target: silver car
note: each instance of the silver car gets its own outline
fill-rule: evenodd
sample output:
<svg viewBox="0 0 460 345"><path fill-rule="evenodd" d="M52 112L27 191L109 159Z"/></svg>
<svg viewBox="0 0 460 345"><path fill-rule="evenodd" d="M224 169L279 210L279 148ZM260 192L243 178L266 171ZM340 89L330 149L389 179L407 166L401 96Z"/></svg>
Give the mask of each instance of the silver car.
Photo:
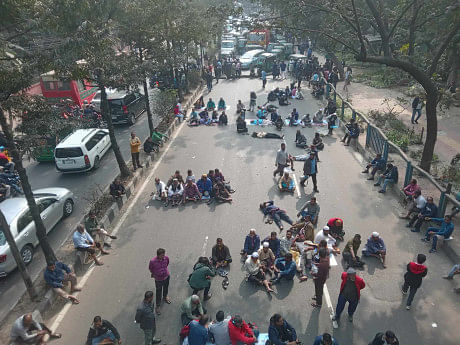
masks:
<svg viewBox="0 0 460 345"><path fill-rule="evenodd" d="M10 227L11 232L14 237L21 255L25 263L28 264L32 261L35 246L38 245L38 239L36 235L35 224L32 218L26 199L22 197L7 199L0 203L0 210L4 215ZM35 199L40 211L43 222L46 228L47 233L63 218L69 216L73 211L74 206L73 193L66 188L47 188L35 190L34 193ZM16 263L12 255L4 233L0 227L0 277L5 276L16 268Z"/></svg>

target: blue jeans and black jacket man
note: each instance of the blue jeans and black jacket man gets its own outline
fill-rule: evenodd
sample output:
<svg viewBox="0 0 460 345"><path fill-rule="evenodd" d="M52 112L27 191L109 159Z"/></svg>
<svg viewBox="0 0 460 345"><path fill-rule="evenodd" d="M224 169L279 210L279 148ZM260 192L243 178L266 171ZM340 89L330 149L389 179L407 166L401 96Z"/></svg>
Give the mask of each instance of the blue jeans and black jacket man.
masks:
<svg viewBox="0 0 460 345"><path fill-rule="evenodd" d="M413 232L420 232L420 228L423 223L426 219L427 218L435 218L437 214L438 210L436 205L434 204L433 199L432 197L428 197L427 202L423 208L418 214L414 214L409 222L406 226L410 228L410 227L414 226L414 228L410 230Z"/></svg>
<svg viewBox="0 0 460 345"><path fill-rule="evenodd" d="M379 191L379 193L385 193L387 187L389 183L397 183L398 179L398 168L390 163L389 162L385 171L379 178L377 182L374 186L379 186L383 183L382 187Z"/></svg>
<svg viewBox="0 0 460 345"><path fill-rule="evenodd" d="M432 236L432 247L429 252L432 253L436 252L436 248L438 239L438 237L442 237L444 239L448 239L451 235L454 229L454 224L452 223L451 216L447 215L443 218L431 218L429 219L435 222L441 223L441 226L439 228L433 227L429 227L427 230L424 238L422 238L422 241L429 242Z"/></svg>
<svg viewBox="0 0 460 345"><path fill-rule="evenodd" d="M318 193L319 191L317 187L317 180L316 175L318 172L317 164L317 160L315 154L316 153L310 153L310 157L305 161L303 169L304 175L301 179L300 181L300 185L304 187L305 185L305 181L307 181L308 177L311 177L313 182L314 187L313 191Z"/></svg>
<svg viewBox="0 0 460 345"><path fill-rule="evenodd" d="M161 339L155 338L156 326L155 315L153 301L153 297L154 295L152 291L147 291L142 302L138 307L136 311L135 318L135 322L139 324L144 333L145 345L150 345L160 343Z"/></svg>
<svg viewBox="0 0 460 345"><path fill-rule="evenodd" d="M285 345L290 342L298 342L298 340L295 329L285 320L283 318L280 314L274 314L270 319L270 324L268 329L269 345Z"/></svg>
<svg viewBox="0 0 460 345"><path fill-rule="evenodd" d="M277 283L278 282L282 279L291 280L293 279L296 273L296 264L292 259L292 255L291 253L287 253L284 258L277 258L274 263L275 267L274 274L275 272L275 277L273 281L273 283Z"/></svg>

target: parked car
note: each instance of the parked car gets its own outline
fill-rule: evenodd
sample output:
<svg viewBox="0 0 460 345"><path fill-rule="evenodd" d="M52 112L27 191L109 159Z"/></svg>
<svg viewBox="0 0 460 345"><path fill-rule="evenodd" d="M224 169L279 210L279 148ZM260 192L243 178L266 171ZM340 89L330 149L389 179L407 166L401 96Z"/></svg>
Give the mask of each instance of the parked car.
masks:
<svg viewBox="0 0 460 345"><path fill-rule="evenodd" d="M130 125L134 124L136 120L146 109L145 96L137 91L133 92L119 91L108 96L108 100L109 106L111 112L112 122L115 124L122 124L126 123Z"/></svg>
<svg viewBox="0 0 460 345"><path fill-rule="evenodd" d="M97 91L95 95L91 101L91 104L93 104L94 108L97 112L100 112L101 110L101 90ZM117 90L112 88L106 88L106 92L108 100L113 94L117 93Z"/></svg>
<svg viewBox="0 0 460 345"><path fill-rule="evenodd" d="M111 142L109 136L109 131L106 129L98 129L93 128L89 129L79 129L66 137L56 146L54 153L56 167L59 172L81 172L93 169L97 169L103 156L111 146Z"/></svg>
<svg viewBox="0 0 460 345"><path fill-rule="evenodd" d="M258 57L260 54L264 53L264 49L255 49L247 52L240 57L240 60L242 67L243 70L247 70L249 69L257 63Z"/></svg>
<svg viewBox="0 0 460 345"><path fill-rule="evenodd" d="M0 209L9 225L12 234L25 264L29 264L33 258L35 248L38 244L38 239L36 235L36 231L35 224L28 206L27 201L24 197L16 197L7 199L0 203ZM55 187L40 189L33 192L47 233L63 218L68 216L72 213L74 208L73 194L69 189ZM12 255L4 233L0 226L0 277L4 277L16 268L16 263Z"/></svg>

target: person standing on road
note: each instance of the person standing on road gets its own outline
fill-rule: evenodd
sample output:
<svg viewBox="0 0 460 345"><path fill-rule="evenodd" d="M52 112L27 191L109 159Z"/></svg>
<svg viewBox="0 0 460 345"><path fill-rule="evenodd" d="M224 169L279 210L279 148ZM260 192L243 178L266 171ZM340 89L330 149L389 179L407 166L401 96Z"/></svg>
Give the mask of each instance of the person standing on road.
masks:
<svg viewBox="0 0 460 345"><path fill-rule="evenodd" d="M286 79L286 70L287 66L285 62L286 61L282 61L280 65L281 77L282 80Z"/></svg>
<svg viewBox="0 0 460 345"><path fill-rule="evenodd" d="M154 293L151 291L146 291L144 297L144 299L141 304L137 307L135 318L135 322L139 324L144 333L145 345L157 344L161 342L161 339L155 338L156 326L155 315L154 310L153 299Z"/></svg>
<svg viewBox="0 0 460 345"><path fill-rule="evenodd" d="M131 150L132 161L134 172L138 168L142 168L142 165L140 164L139 157L139 152L141 143L140 139L136 136L135 132L131 132L130 146Z"/></svg>
<svg viewBox="0 0 460 345"><path fill-rule="evenodd" d="M305 181L307 181L308 177L311 177L313 182L314 187L313 190L314 192L319 193L319 191L317 187L317 180L316 176L318 171L317 164L317 160L316 156L314 152L311 152L309 158L305 161L303 169L304 175L300 180L300 185L305 188Z"/></svg>
<svg viewBox="0 0 460 345"><path fill-rule="evenodd" d="M267 74L264 69L263 71L262 69L261 74L262 83L262 87L264 90L266 85L267 79Z"/></svg>
<svg viewBox="0 0 460 345"><path fill-rule="evenodd" d="M387 345L385 344L392 345L399 345L399 341L393 331L389 330L388 330L384 333L380 332L376 334L376 335L373 340L369 345Z"/></svg>
<svg viewBox="0 0 460 345"><path fill-rule="evenodd" d="M330 265L328 256L328 252L325 248L321 248L318 253L320 261L314 265L317 267L317 272L313 274L313 278L315 290L315 296L312 298L316 301L311 304L313 307L322 308L323 291L324 285L328 277L329 273Z"/></svg>
<svg viewBox="0 0 460 345"><path fill-rule="evenodd" d="M407 266L407 271L404 276L404 283L402 287L402 292L405 296L410 288L409 296L408 296L406 304L406 309L410 310L413 299L417 291L420 287L422 283L422 279L427 275L427 267L423 264L426 260L426 256L423 254L417 254L417 262L410 262Z"/></svg>
<svg viewBox="0 0 460 345"><path fill-rule="evenodd" d="M165 255L165 249L159 248L157 251L157 256L151 259L149 263L149 270L151 273L151 277L155 279L156 295L156 311L159 316L161 312L160 308L162 298L167 304L171 304L171 300L168 295L168 291L170 278L170 274L168 270L169 262L169 257Z"/></svg>
<svg viewBox="0 0 460 345"><path fill-rule="evenodd" d="M250 104L249 111L254 112L256 105L257 96L255 92L253 91L251 91L250 94Z"/></svg>
<svg viewBox="0 0 460 345"><path fill-rule="evenodd" d="M421 116L422 114L422 110L421 110L423 103L419 96L416 96L413 101L412 104L412 112L411 123L414 124L418 124L418 120ZM417 113L417 117L416 115Z"/></svg>
<svg viewBox="0 0 460 345"><path fill-rule="evenodd" d="M293 168L293 160L291 155L287 152L285 143L281 143L281 148L277 152L276 158L275 165L277 168L273 173L274 178L278 174L283 177L284 170L288 165L290 161L291 165L291 170L295 170Z"/></svg>
<svg viewBox="0 0 460 345"><path fill-rule="evenodd" d="M338 322L347 302L349 303L348 310L348 320L353 323L353 315L358 305L360 298L360 291L365 287L365 283L363 279L357 275L355 269L349 268L347 272L343 272L341 277L342 281L340 289L340 293L338 299L336 307L336 312L332 320Z"/></svg>

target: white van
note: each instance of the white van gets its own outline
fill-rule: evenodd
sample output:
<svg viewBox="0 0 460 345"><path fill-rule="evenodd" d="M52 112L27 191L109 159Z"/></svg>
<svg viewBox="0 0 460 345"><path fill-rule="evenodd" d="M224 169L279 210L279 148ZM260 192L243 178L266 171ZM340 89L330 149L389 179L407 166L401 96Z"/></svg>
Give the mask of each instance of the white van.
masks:
<svg viewBox="0 0 460 345"><path fill-rule="evenodd" d="M79 129L66 137L57 145L54 152L56 167L59 172L81 172L93 169L97 169L103 156L111 146L111 142L109 136L109 131L106 129L91 129Z"/></svg>

